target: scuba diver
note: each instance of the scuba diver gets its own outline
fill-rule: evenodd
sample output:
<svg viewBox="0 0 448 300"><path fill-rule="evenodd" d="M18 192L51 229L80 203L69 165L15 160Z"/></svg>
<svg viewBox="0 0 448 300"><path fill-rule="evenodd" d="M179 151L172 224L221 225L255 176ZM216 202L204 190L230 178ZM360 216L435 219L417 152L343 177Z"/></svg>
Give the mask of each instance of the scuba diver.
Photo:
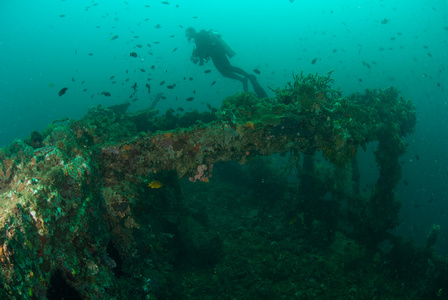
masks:
<svg viewBox="0 0 448 300"><path fill-rule="evenodd" d="M248 91L248 80L250 81L258 98L264 98L268 96L260 85L254 75L249 74L240 68L231 65L229 59L233 57L235 53L222 39L220 35L212 31L208 31L202 30L198 32L193 28L188 27L185 34L189 41L193 38L196 45L193 51L191 58L192 62L196 64L197 62L201 66L211 58L212 61L217 70L225 77L231 78L240 81L243 85L244 91Z"/></svg>

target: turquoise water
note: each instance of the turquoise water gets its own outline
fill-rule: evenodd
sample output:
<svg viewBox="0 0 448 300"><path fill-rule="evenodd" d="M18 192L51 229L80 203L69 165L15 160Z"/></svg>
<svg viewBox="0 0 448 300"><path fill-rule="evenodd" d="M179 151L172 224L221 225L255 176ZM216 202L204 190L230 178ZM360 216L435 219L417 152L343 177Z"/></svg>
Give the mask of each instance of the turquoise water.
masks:
<svg viewBox="0 0 448 300"><path fill-rule="evenodd" d="M265 1L108 1L3 1L0 5L0 56L2 60L0 70L0 145L5 145L14 139L27 137L32 130L41 130L52 121L65 117L79 118L93 105L107 106L133 100L130 110L135 111L150 106L157 94L162 92L165 97L155 108L163 112L167 109L206 110L207 106L220 107L223 98L242 90L240 83L222 77L210 63L200 68L189 60L193 46L184 36L185 28L192 26L198 29L213 29L219 32L236 53L232 63L250 72L254 69L260 70L258 78L261 85L276 88L291 80L291 73L325 73L332 69L335 82L346 94L370 88L383 88L393 85L407 98L412 99L417 107L418 121L416 132L407 138L409 152L403 157L403 182L396 191L403 203L402 216L404 221L398 232L423 242L432 224L441 224L443 233L447 231L448 194L448 157L447 153L448 83L448 5L447 1L355 1L274 1ZM442 253L448 253L448 236L442 233L438 246ZM65 95L57 96L63 87L69 88ZM150 95L144 85L148 83L152 86ZM167 84L176 84L176 88L168 89ZM138 87L136 93L132 87L136 82ZM131 51L137 53L137 57L130 56Z"/></svg>

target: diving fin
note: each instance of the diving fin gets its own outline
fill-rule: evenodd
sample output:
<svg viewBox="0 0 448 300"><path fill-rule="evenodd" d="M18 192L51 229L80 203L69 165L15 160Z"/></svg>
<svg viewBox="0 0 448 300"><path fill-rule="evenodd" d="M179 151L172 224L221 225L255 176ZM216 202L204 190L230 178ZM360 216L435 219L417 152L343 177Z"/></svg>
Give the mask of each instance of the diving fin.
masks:
<svg viewBox="0 0 448 300"><path fill-rule="evenodd" d="M268 96L262 87L261 87L256 78L254 75L250 75L249 78L254 89L254 91L258 98L262 99L263 98L267 98Z"/></svg>

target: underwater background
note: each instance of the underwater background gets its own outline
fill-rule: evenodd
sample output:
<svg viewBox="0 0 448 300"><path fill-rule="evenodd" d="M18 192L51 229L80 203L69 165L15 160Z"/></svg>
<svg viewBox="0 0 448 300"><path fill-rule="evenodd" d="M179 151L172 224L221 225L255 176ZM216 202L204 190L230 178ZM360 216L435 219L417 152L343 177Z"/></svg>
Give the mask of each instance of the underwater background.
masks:
<svg viewBox="0 0 448 300"><path fill-rule="evenodd" d="M240 82L223 78L214 68L211 62L201 68L189 60L193 47L185 38L184 33L186 27L218 31L237 54L230 62L248 71L260 69L259 82L264 86L283 87L293 73L324 73L335 69L332 77L344 93L361 92L368 88L383 88L394 85L403 96L412 100L417 107L418 121L415 133L407 138L408 152L402 158L404 183L396 190L403 203L401 233L423 242L432 223L441 225L443 233L448 226L448 69L448 5L447 1L298 1L184 1L163 3L158 1L59 1L30 2L5 1L0 6L0 56L2 60L0 71L0 145L5 145L14 139L27 137L32 130L42 130L51 122L65 117L78 118L84 115L89 107L100 104L106 106L122 103L135 91L131 88L136 81L140 88L130 109L135 111L149 106L157 93L162 92L167 98L154 107L162 112L169 108L178 108L206 110L206 103L219 108L223 99L241 90ZM448 254L448 237L442 233L438 246L443 253ZM162 81L177 85L171 90L158 84ZM57 91L68 86L68 92L60 98ZM148 96L145 86L149 77L152 90ZM195 95L194 101L188 102L184 99ZM130 57L130 52L137 52L138 58ZM105 97L102 92L111 92L111 97ZM213 70L208 75L203 72L207 69Z"/></svg>
<svg viewBox="0 0 448 300"><path fill-rule="evenodd" d="M402 179L395 192L402 204L400 215L402 222L394 234L413 238L420 246L425 244L428 232L433 224L440 225L441 231L436 248L437 253L448 256L448 50L448 1L294 1L290 0L242 1L117 1L49 1L3 1L0 5L0 146L5 146L13 140L26 138L33 131L41 131L53 121L67 117L77 119L83 116L90 107L100 105L105 107L131 101L129 111L134 112L151 106L159 94L164 96L154 107L162 114L168 109L205 111L220 107L224 98L243 90L240 83L221 76L210 62L201 67L189 61L194 45L185 38L185 29L191 26L197 29L216 30L237 54L231 59L231 63L251 73L256 70L258 80L271 97L275 94L270 88L282 87L300 72L325 74L331 70L335 84L345 95L371 88L386 88L393 85L407 99L411 99L416 107L417 123L415 132L406 138L408 152L399 159L403 166ZM368 145L369 151L359 153L363 186L368 188L378 175L372 153L375 145ZM68 88L65 94L57 95L62 88Z"/></svg>

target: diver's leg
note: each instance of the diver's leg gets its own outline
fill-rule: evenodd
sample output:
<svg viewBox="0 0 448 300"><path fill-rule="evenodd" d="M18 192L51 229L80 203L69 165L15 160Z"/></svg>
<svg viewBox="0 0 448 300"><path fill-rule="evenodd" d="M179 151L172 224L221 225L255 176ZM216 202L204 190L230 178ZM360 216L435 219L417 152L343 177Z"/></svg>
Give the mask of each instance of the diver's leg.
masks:
<svg viewBox="0 0 448 300"><path fill-rule="evenodd" d="M212 56L212 60L217 70L225 77L233 79L238 80L243 84L243 87L244 91L248 91L248 78L239 76L233 71L234 67L230 65L230 63L225 54L220 55L216 54Z"/></svg>
<svg viewBox="0 0 448 300"><path fill-rule="evenodd" d="M250 76L250 74L246 72L242 69L238 67L230 66L232 72L242 75L247 78L251 77Z"/></svg>
<svg viewBox="0 0 448 300"><path fill-rule="evenodd" d="M253 75L249 74L240 68L232 66L231 67L233 72L240 74L244 76L250 80L252 85L254 89L254 91L258 98L264 98L268 97L266 93L262 87L261 87L256 78L255 75Z"/></svg>
<svg viewBox="0 0 448 300"><path fill-rule="evenodd" d="M223 71L219 70L221 74L225 77L233 79L238 80L243 84L243 89L244 91L248 91L248 78L239 76L234 73L230 72Z"/></svg>

